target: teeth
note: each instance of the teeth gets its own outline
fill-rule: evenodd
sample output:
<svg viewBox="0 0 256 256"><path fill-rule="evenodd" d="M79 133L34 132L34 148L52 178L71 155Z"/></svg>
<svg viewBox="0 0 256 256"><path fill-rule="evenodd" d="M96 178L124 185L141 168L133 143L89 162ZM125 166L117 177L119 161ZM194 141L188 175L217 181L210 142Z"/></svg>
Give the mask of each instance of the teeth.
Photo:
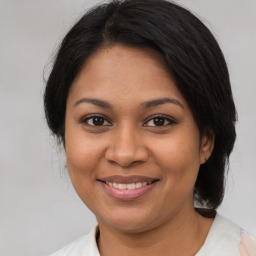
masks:
<svg viewBox="0 0 256 256"><path fill-rule="evenodd" d="M106 182L106 184L112 187L117 188L122 190L125 189L134 189L141 188L143 186L148 186L146 185L151 184L151 182L147 183L149 182L140 182L136 183L124 184L112 182Z"/></svg>
<svg viewBox="0 0 256 256"><path fill-rule="evenodd" d="M127 187L127 185L125 184L118 184L118 188L121 189L126 189Z"/></svg>
<svg viewBox="0 0 256 256"><path fill-rule="evenodd" d="M135 189L136 185L135 183L133 183L125 185L127 186L127 189Z"/></svg>
<svg viewBox="0 0 256 256"><path fill-rule="evenodd" d="M142 183L136 183L136 186L134 187L138 188L142 187Z"/></svg>

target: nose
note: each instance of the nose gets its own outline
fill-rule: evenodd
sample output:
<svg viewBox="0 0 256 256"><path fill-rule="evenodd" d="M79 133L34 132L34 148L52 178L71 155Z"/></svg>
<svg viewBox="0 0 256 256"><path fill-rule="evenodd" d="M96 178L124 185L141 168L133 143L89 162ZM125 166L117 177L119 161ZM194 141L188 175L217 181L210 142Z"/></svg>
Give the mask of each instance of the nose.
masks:
<svg viewBox="0 0 256 256"><path fill-rule="evenodd" d="M145 162L147 161L149 156L147 150L145 146L142 142L141 136L134 127L130 127L126 126L117 130L113 132L113 136L109 145L105 153L105 159L110 162L118 165L124 167L129 167L132 165Z"/></svg>

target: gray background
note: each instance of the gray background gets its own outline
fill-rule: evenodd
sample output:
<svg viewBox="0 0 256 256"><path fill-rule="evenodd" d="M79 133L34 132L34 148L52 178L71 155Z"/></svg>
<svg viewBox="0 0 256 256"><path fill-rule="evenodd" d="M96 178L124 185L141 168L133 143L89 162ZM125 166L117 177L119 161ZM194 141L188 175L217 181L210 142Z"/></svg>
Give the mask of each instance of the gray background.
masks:
<svg viewBox="0 0 256 256"><path fill-rule="evenodd" d="M42 96L44 88L43 75L43 68L49 73L51 57L62 37L82 12L99 1L37 0L0 0L0 123L0 255L7 256L27 256L44 255L59 248L90 229L95 223L95 219L82 203L73 190L66 171L63 154L51 137L44 120ZM237 142L232 156L225 199L219 211L222 214L243 227L251 233L256 236L256 172L255 168L256 122L256 32L256 0L217 0L213 1L199 0L178 0L177 2L187 7L199 16L213 32L220 44L226 57L229 66L235 101L237 106L239 117L237 128Z"/></svg>

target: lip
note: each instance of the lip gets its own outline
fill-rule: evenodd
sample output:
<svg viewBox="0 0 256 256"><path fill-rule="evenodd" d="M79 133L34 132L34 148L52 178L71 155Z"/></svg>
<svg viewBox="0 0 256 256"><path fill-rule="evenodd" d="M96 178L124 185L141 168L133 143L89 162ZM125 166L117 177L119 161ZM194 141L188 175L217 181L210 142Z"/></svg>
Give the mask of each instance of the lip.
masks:
<svg viewBox="0 0 256 256"><path fill-rule="evenodd" d="M123 176L116 175L98 179L98 180L106 193L115 199L127 201L128 200L134 200L141 197L146 194L158 183L159 179L143 176L139 176L135 175L131 176ZM126 184L140 182L145 182L146 180L149 184L148 185L133 189L123 189L115 188L111 186L110 186L105 182L113 182L122 184Z"/></svg>

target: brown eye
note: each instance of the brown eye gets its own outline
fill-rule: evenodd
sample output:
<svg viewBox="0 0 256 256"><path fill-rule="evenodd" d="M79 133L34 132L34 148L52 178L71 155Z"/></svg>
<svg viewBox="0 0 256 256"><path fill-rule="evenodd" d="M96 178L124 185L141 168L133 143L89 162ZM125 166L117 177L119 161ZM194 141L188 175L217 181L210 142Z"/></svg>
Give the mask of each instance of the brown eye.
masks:
<svg viewBox="0 0 256 256"><path fill-rule="evenodd" d="M98 126L100 126L104 124L104 119L101 117L95 117L91 119L93 120L92 121L93 125Z"/></svg>
<svg viewBox="0 0 256 256"><path fill-rule="evenodd" d="M157 127L165 126L174 124L178 123L170 118L163 116L156 116L152 118L143 125L143 126L156 127Z"/></svg>
<svg viewBox="0 0 256 256"><path fill-rule="evenodd" d="M82 120L82 123L85 123L86 125L93 126L109 126L112 124L103 117L101 116L91 116L89 117L88 117Z"/></svg>
<svg viewBox="0 0 256 256"><path fill-rule="evenodd" d="M157 126L161 126L165 124L165 118L159 117L155 118L153 120L154 125Z"/></svg>

